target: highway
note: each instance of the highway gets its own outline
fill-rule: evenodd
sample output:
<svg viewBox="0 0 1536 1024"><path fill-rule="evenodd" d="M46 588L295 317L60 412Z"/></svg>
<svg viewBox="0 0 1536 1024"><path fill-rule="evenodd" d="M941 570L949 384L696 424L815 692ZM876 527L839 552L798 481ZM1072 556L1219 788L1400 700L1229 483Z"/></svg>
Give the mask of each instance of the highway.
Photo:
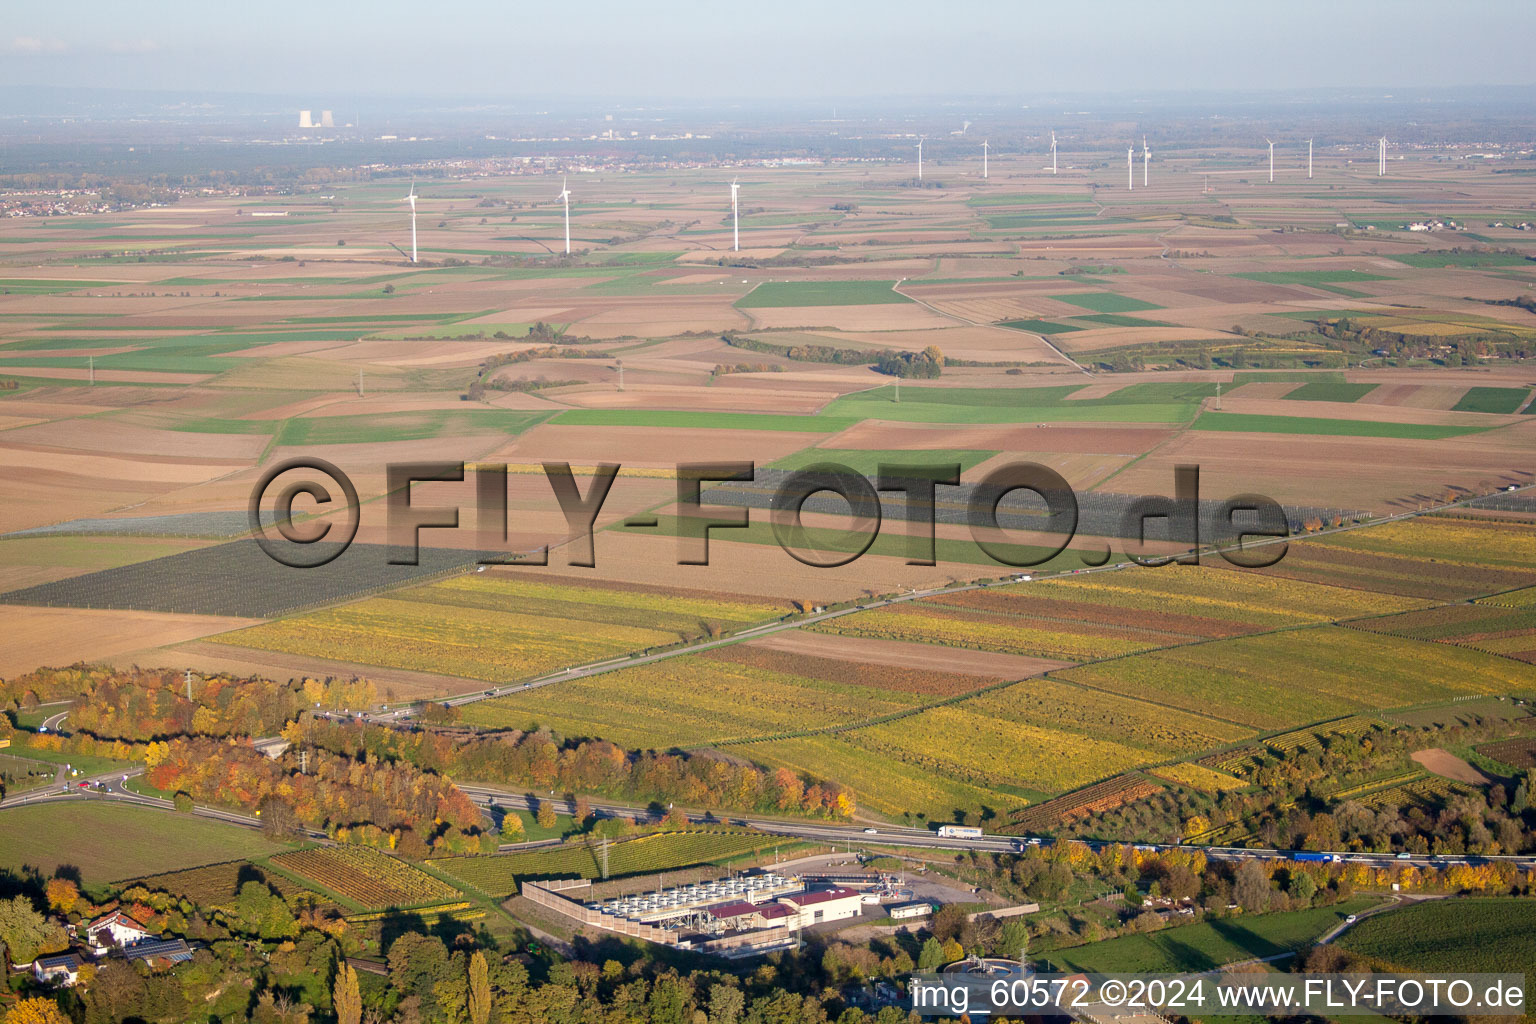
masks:
<svg viewBox="0 0 1536 1024"><path fill-rule="evenodd" d="M889 847L958 852L1010 853L1032 843L1028 838L996 835L971 838L941 836L932 830L900 826L865 826L734 815L720 816L708 811L689 811L688 820L699 824L729 822L797 840L855 847ZM126 773L105 773L74 780L62 786L50 784L0 800L0 811L32 804L104 798L173 812L169 801L136 793L127 788L127 780L143 773L142 767ZM1409 865L1421 868L1506 862L1528 869L1536 869L1536 856L1440 856L1342 851L1304 854L1310 859L1333 858L1334 862L1386 867ZM1299 851L1150 843L1129 844L1118 841L1087 839L1081 841L1094 850L1124 844L1149 852L1181 851L1204 854L1209 860L1238 861L1249 859L1294 858ZM534 811L541 799L528 793L460 782L459 788L481 807ZM191 813L212 820L252 828L261 828L260 817L198 804ZM646 822L654 816L649 808L594 800L592 810L599 817L627 817ZM557 839L501 844L501 851L530 850L559 844ZM329 842L328 837L319 830L299 830L312 841ZM572 802L552 796L568 812L575 811Z"/></svg>
<svg viewBox="0 0 1536 1024"><path fill-rule="evenodd" d="M1027 838L986 834L979 838L943 837L928 829L883 825L878 827L788 820L692 811L688 820L698 823L735 822L764 832L807 841L863 847L873 846L998 853L1015 852ZM1522 867L1536 868L1536 856L1448 857L1343 851L1315 854L1322 857L1336 857L1338 863L1359 863L1379 867L1410 865L1422 868L1507 861ZM1201 846L1189 844L1128 844L1117 841L1082 840L1095 851L1109 846L1132 845L1139 850L1200 852L1211 860L1238 861L1247 859L1292 858L1298 851ZM523 792L462 783L458 787L480 805L533 811L540 799ZM599 817L631 817L643 821L652 816L647 808L597 801L590 804ZM574 809L565 799L550 797L569 811Z"/></svg>

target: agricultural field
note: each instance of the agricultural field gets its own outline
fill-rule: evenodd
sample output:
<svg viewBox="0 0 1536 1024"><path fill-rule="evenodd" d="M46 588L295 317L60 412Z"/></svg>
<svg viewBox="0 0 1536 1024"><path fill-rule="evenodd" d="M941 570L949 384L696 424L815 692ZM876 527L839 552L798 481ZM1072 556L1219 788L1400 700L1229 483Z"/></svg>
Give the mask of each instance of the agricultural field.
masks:
<svg viewBox="0 0 1536 1024"><path fill-rule="evenodd" d="M1111 778L1068 794L1013 813L1002 831L1016 833L1026 833L1052 830L1069 821L1130 803L1156 793L1160 787L1147 779L1134 774L1125 774Z"/></svg>
<svg viewBox="0 0 1536 1024"><path fill-rule="evenodd" d="M225 908L232 907L242 885L254 881L266 886L291 901L300 896L310 901L329 902L323 897L296 884L287 877L274 871L263 871L259 866L248 861L236 861L140 877L126 882L124 886L139 886L154 892L165 892L188 900L202 907Z"/></svg>
<svg viewBox="0 0 1536 1024"><path fill-rule="evenodd" d="M1519 770L1527 770L1536 769L1536 737L1518 737L1481 745L1476 748L1478 753Z"/></svg>
<svg viewBox="0 0 1536 1024"><path fill-rule="evenodd" d="M293 675L420 673L423 694L468 691L776 621L796 608L1010 573L945 522L934 567L908 565L898 523L850 567L813 572L777 552L759 507L750 530L716 533L721 566L680 567L664 528L677 524L673 464L741 460L788 471L830 459L871 475L884 462L960 463L966 475L1015 457L1040 461L1073 481L1085 510L1168 489L1170 465L1200 463L1204 498L1274 492L1290 505L1382 515L1525 481L1536 442L1527 363L1497 349L1536 337L1528 310L1508 303L1532 287L1527 233L1408 237L1401 219L1486 208L1489 222L1523 208L1516 177L1407 154L1381 182L1331 157L1314 185L1282 181L1266 191L1172 153L1152 172L1174 187L1126 196L1117 164L1085 152L1047 180L1038 156L995 153L994 181L937 156L938 188L916 189L873 141L855 164L741 167L749 203L736 259L720 167L636 166L574 178L573 257L555 260L564 229L548 174L438 169L422 185L422 263L404 264L400 198L414 170L382 168L324 187L336 197L204 195L189 203L80 217L7 218L0 263L0 398L0 461L16 494L0 508L0 615L10 628L1 673L87 656L176 669L256 662ZM851 787L867 813L905 820L1038 814L1043 827L1162 783L1215 793L1242 784L1245 757L1315 749L1318 732L1408 705L1531 689L1536 653L1536 536L1524 512L1500 519L1437 517L1294 540L1281 564L1257 573L1211 565L1116 572L955 593L857 614L759 640L464 705L465 724L603 737L632 749L699 748L821 775ZM471 545L423 549L420 567L388 567L382 543L386 464L439 460L513 463L625 464L603 513L599 567L471 571ZM364 500L361 542L329 566L300 573L275 564L245 539L250 484L282 458L321 455L353 476ZM512 527L528 550L565 538L564 518L525 472L511 482ZM950 358L937 379L903 380L809 349L918 352L932 345ZM390 897L450 907L457 897L411 890L403 877ZM224 886L214 868L177 884ZM1246 176L1253 152L1218 158ZM619 525L644 512L664 529ZM170 615L219 616L196 629ZM1340 220L1378 233L1328 232ZM1347 342L1343 320L1373 336ZM761 354L721 338L773 345ZM222 850L226 863L263 851Z"/></svg>
<svg viewBox="0 0 1536 1024"><path fill-rule="evenodd" d="M674 832L661 832L608 843L607 872L604 876L602 842L588 835L555 849L506 854L435 859L427 862L431 867L461 881L464 885L497 898L516 895L523 879L578 877L592 879L646 874L698 865L731 862L779 850L787 852L800 844L754 831L721 827Z"/></svg>
<svg viewBox="0 0 1536 1024"><path fill-rule="evenodd" d="M827 733L733 745L727 750L773 767L822 772L852 790L860 810L894 819L950 821L958 814L992 815L1023 807L1031 802L1029 797L967 782L929 770L926 766L855 744L845 733Z"/></svg>
<svg viewBox="0 0 1536 1024"><path fill-rule="evenodd" d="M1052 295L1051 299L1090 310L1096 313L1112 314L1137 312L1164 308L1162 306L1110 292L1088 292Z"/></svg>
<svg viewBox="0 0 1536 1024"><path fill-rule="evenodd" d="M1297 417L1235 412L1206 412L1190 428L1199 431L1326 436L1393 438L1417 440L1440 440L1478 433L1489 428L1477 426L1457 426L1314 417Z"/></svg>
<svg viewBox="0 0 1536 1024"><path fill-rule="evenodd" d="M1175 764L1162 766L1151 770L1152 775L1175 782L1193 789L1209 792L1223 792L1231 790L1245 788L1249 785L1247 781L1234 775L1193 762L1183 762Z"/></svg>
<svg viewBox="0 0 1536 1024"><path fill-rule="evenodd" d="M1492 655L1439 644L1386 637L1336 626L1310 628L1304 637L1288 631L1140 654L1107 664L1065 669L1056 675L1070 682L1193 712L1259 730L1283 728L1304 721L1317 721L1369 709L1419 703L1452 696L1507 692L1536 685L1536 670Z"/></svg>
<svg viewBox="0 0 1536 1024"><path fill-rule="evenodd" d="M1536 961L1536 904L1526 899L1460 898L1417 903L1363 921L1338 939L1340 947L1371 958L1390 970L1429 973L1440 971L1529 973L1530 964ZM1528 978L1527 998L1531 988Z"/></svg>
<svg viewBox="0 0 1536 1024"><path fill-rule="evenodd" d="M7 840L0 844L0 868L18 871L30 867L49 877L61 868L75 869L87 887L212 863L264 857L287 848L251 830L165 810L90 800L25 805L5 810L1 819ZM81 842L83 836L112 836L110 844Z"/></svg>
<svg viewBox="0 0 1536 1024"><path fill-rule="evenodd" d="M1342 588L1442 602L1461 600L1527 587L1536 581L1527 558L1536 553L1536 531L1517 524L1444 517L1430 517L1335 534L1291 544L1285 559L1264 573L1293 580L1324 583ZM1490 603L1521 599L1501 594L1488 599Z"/></svg>
<svg viewBox="0 0 1536 1024"><path fill-rule="evenodd" d="M1284 395L1286 401L1357 402L1376 389L1376 384L1353 384L1341 382L1308 382Z"/></svg>
<svg viewBox="0 0 1536 1024"><path fill-rule="evenodd" d="M730 647L594 676L467 705L462 720L478 726L526 729L536 724L557 729L562 735L602 737L629 747L695 746L714 742L794 733L904 710L922 703L926 694L975 688L977 679L916 671L894 674L888 683L883 669L861 671L856 664Z"/></svg>
<svg viewBox="0 0 1536 1024"><path fill-rule="evenodd" d="M475 574L222 635L216 641L228 645L499 682L513 682L581 663L730 630L785 614L790 608L715 595L630 586L607 587L518 576Z"/></svg>
<svg viewBox="0 0 1536 1024"><path fill-rule="evenodd" d="M895 281L836 281L832 282L767 282L760 284L747 295L735 302L738 308L763 308L786 307L862 305L904 303L913 301L894 290Z"/></svg>
<svg viewBox="0 0 1536 1024"><path fill-rule="evenodd" d="M944 595L925 602L843 616L809 628L819 632L940 644L1078 661L1115 657L1148 649L1361 615L1382 614L1414 606L1418 602L1388 594L1372 594L1335 586L1306 584L1262 574L1198 566L1169 566L1073 579L1036 581L1025 585Z"/></svg>
<svg viewBox="0 0 1536 1024"><path fill-rule="evenodd" d="M1360 621L1350 624L1359 629L1477 649L1527 662L1536 661L1536 608L1508 608L1493 604L1472 603L1446 606Z"/></svg>
<svg viewBox="0 0 1536 1024"><path fill-rule="evenodd" d="M1248 916L1236 919L1212 921L1165 929L1149 935L1132 935L1049 953L1051 959L1067 970L1110 973L1207 971L1227 963L1303 950L1346 917L1370 907L1374 900L1358 898L1331 906ZM1397 911L1364 924L1386 924Z"/></svg>
<svg viewBox="0 0 1536 1024"><path fill-rule="evenodd" d="M93 609L115 609L252 618L276 616L306 607L351 599L367 592L401 586L435 574L468 568L479 556L474 551L421 547L418 565L391 565L385 546L357 542L330 563L298 574L267 556L254 541L243 540L190 550L0 594L0 603ZM238 588L228 585L231 579L241 580Z"/></svg>
<svg viewBox="0 0 1536 1024"><path fill-rule="evenodd" d="M1531 396L1530 390L1523 388L1493 387L1479 386L1470 388L1452 408L1456 411L1465 411L1495 414L1508 414L1518 412Z"/></svg>
<svg viewBox="0 0 1536 1024"><path fill-rule="evenodd" d="M343 901L364 909L378 910L393 907L410 907L453 900L461 895L458 891L435 877L399 859L367 847L341 845L295 851L271 857L270 863L275 867L313 882L322 893L334 894Z"/></svg>

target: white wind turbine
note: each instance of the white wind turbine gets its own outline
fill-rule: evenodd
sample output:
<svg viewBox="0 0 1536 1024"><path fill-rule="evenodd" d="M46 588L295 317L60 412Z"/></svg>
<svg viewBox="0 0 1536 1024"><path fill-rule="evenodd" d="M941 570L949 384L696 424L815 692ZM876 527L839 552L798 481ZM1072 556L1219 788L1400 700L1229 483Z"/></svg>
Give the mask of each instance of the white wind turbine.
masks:
<svg viewBox="0 0 1536 1024"><path fill-rule="evenodd" d="M1150 157L1150 151L1144 134L1143 143L1143 182L1144 188L1148 186L1148 172Z"/></svg>
<svg viewBox="0 0 1536 1024"><path fill-rule="evenodd" d="M414 178L407 197L403 197L403 201L408 201L410 205L411 223L411 263L418 263L416 207L416 195L414 191Z"/></svg>
<svg viewBox="0 0 1536 1024"><path fill-rule="evenodd" d="M919 141L916 147L917 151L917 176L920 181L923 179L923 172L922 151L924 138L920 137Z"/></svg>
<svg viewBox="0 0 1536 1024"><path fill-rule="evenodd" d="M988 179L988 160L989 142L984 140L982 145L983 153L983 178Z"/></svg>
<svg viewBox="0 0 1536 1024"><path fill-rule="evenodd" d="M1310 181L1313 177L1313 139L1308 139L1308 174L1307 176Z"/></svg>
<svg viewBox="0 0 1536 1024"><path fill-rule="evenodd" d="M1384 136L1379 139L1379 157L1378 176L1384 176L1386 172L1386 160L1387 138Z"/></svg>
<svg viewBox="0 0 1536 1024"><path fill-rule="evenodd" d="M1134 151L1134 146L1129 146L1127 152L1128 191L1133 191L1134 187L1134 167L1133 163Z"/></svg>
<svg viewBox="0 0 1536 1024"><path fill-rule="evenodd" d="M562 190L556 198L562 200L564 205L565 249L565 254L570 255L570 199L571 193L567 185L567 179L562 177Z"/></svg>
<svg viewBox="0 0 1536 1024"><path fill-rule="evenodd" d="M1051 131L1051 141L1050 150L1052 158L1052 171L1053 175L1057 175L1057 140L1054 131Z"/></svg>
<svg viewBox="0 0 1536 1024"><path fill-rule="evenodd" d="M733 251L739 251L739 205L738 200L739 186L738 179L733 179L731 186L731 201L733 217Z"/></svg>
<svg viewBox="0 0 1536 1024"><path fill-rule="evenodd" d="M1274 145L1273 141L1266 138L1269 148L1269 182L1273 184L1274 178Z"/></svg>

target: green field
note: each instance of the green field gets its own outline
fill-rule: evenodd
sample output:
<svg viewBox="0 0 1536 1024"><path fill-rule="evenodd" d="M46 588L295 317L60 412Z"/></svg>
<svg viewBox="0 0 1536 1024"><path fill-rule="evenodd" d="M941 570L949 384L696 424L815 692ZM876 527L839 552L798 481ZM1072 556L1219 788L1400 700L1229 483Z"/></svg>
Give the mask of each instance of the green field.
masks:
<svg viewBox="0 0 1536 1024"><path fill-rule="evenodd" d="M1127 936L1046 954L1053 962L1067 969L1098 973L1163 972L1203 971L1236 961L1303 950L1351 913L1356 913L1373 904L1373 900L1361 898L1328 907L1211 920L1145 934Z"/></svg>
<svg viewBox="0 0 1536 1024"><path fill-rule="evenodd" d="M880 388L844 396L829 404L824 411L827 416L939 423L1117 422L1182 423L1193 417L1201 398L1214 393L1215 384L1153 382L1129 385L1099 399L1071 399L1080 385L1016 388L952 388L909 386L901 388L900 403L894 402L894 388Z"/></svg>
<svg viewBox="0 0 1536 1024"><path fill-rule="evenodd" d="M22 806L0 811L0 826L8 836L0 846L0 868L34 867L48 877L61 867L76 867L86 884L95 885L121 879L227 861L263 857L287 847L268 841L257 831L176 812L101 801L85 800Z"/></svg>
<svg viewBox="0 0 1536 1024"><path fill-rule="evenodd" d="M1457 898L1415 904L1364 920L1339 938L1338 946L1373 958L1394 969L1418 972L1526 972L1528 995L1536 978L1536 900L1510 898Z"/></svg>
<svg viewBox="0 0 1536 1024"><path fill-rule="evenodd" d="M1289 417L1257 414L1206 412L1198 418L1191 429L1206 431L1397 438L1423 440L1437 440L1477 433L1488 428L1393 423L1306 417Z"/></svg>
<svg viewBox="0 0 1536 1024"><path fill-rule="evenodd" d="M1530 265L1530 259L1517 253L1495 252L1448 252L1428 252L1387 256L1392 260L1415 268L1432 269L1447 267L1493 267Z"/></svg>
<svg viewBox="0 0 1536 1024"><path fill-rule="evenodd" d="M1168 323L1116 313L1100 313L1074 317L1073 319L1080 323L1102 326L1121 327L1170 327Z"/></svg>
<svg viewBox="0 0 1536 1024"><path fill-rule="evenodd" d="M830 462L846 466L873 481L882 463L903 465L924 464L959 464L963 473L999 453L995 451L942 449L902 450L883 450L808 448L772 463L770 469L798 470L817 463Z"/></svg>
<svg viewBox="0 0 1536 1024"><path fill-rule="evenodd" d="M1515 413L1525 402L1530 393L1528 388L1518 388L1477 386L1470 388L1454 406L1452 410L1500 414Z"/></svg>
<svg viewBox="0 0 1536 1024"><path fill-rule="evenodd" d="M1314 286L1386 280L1393 278L1381 275L1346 269L1336 270L1281 271L1267 272L1241 273L1230 275L1237 278L1268 283Z"/></svg>
<svg viewBox="0 0 1536 1024"><path fill-rule="evenodd" d="M1080 293L1050 295L1051 299L1094 311L1098 313L1129 313L1165 308L1158 305L1111 292L1088 292Z"/></svg>
<svg viewBox="0 0 1536 1024"><path fill-rule="evenodd" d="M134 767L130 763L94 755L78 753L67 753L48 749L29 746L24 735L18 735L13 738L13 746L9 748L10 754L54 765L70 765L72 769L87 775L94 775Z"/></svg>
<svg viewBox="0 0 1536 1024"><path fill-rule="evenodd" d="M287 420L278 435L277 445L294 447L335 444L355 444L428 439L440 437L498 433L515 435L542 420L545 414L488 409L464 409L371 415L298 418Z"/></svg>
<svg viewBox="0 0 1536 1024"><path fill-rule="evenodd" d="M1376 389L1376 384L1358 384L1338 382L1312 381L1304 384L1283 396L1287 400L1338 402L1355 402Z"/></svg>
<svg viewBox="0 0 1536 1024"><path fill-rule="evenodd" d="M739 308L764 308L908 303L912 300L894 290L895 281L845 281L807 282L764 282L734 304Z"/></svg>
<svg viewBox="0 0 1536 1024"><path fill-rule="evenodd" d="M1074 332L1087 329L1083 327L1037 319L1023 319L999 322L998 326L1044 335L1050 335Z"/></svg>
<svg viewBox="0 0 1536 1024"><path fill-rule="evenodd" d="M709 829L700 828L681 832L661 832L607 844L607 877L614 878L727 861L780 849L787 852L800 847L797 841L744 829L721 828ZM580 877L592 879L603 878L603 844L597 837L585 836L554 849L520 853L437 859L428 861L429 866L466 885L497 898L516 894L521 880Z"/></svg>
<svg viewBox="0 0 1536 1024"><path fill-rule="evenodd" d="M844 416L737 413L657 410L570 410L557 414L550 422L561 425L696 429L713 430L761 430L818 433L835 433L846 429L857 422L857 418Z"/></svg>

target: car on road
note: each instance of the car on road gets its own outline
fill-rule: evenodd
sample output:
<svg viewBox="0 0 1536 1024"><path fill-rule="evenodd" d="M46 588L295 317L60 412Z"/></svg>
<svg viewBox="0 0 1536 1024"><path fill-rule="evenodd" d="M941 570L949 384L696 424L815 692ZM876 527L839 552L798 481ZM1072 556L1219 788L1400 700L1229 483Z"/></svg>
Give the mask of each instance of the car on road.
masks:
<svg viewBox="0 0 1536 1024"><path fill-rule="evenodd" d="M1396 855L1396 859L1400 860L1404 860L1411 859L1413 855L1408 852L1401 852Z"/></svg>
<svg viewBox="0 0 1536 1024"><path fill-rule="evenodd" d="M91 786L91 783L88 781L81 781L76 784L79 788L88 790Z"/></svg>
<svg viewBox="0 0 1536 1024"><path fill-rule="evenodd" d="M874 828L870 827L863 830L864 834L878 834L878 830Z"/></svg>
<svg viewBox="0 0 1536 1024"><path fill-rule="evenodd" d="M1347 924L1352 924L1356 922L1358 918L1358 916L1354 914L1351 914L1346 917L1345 922Z"/></svg>

